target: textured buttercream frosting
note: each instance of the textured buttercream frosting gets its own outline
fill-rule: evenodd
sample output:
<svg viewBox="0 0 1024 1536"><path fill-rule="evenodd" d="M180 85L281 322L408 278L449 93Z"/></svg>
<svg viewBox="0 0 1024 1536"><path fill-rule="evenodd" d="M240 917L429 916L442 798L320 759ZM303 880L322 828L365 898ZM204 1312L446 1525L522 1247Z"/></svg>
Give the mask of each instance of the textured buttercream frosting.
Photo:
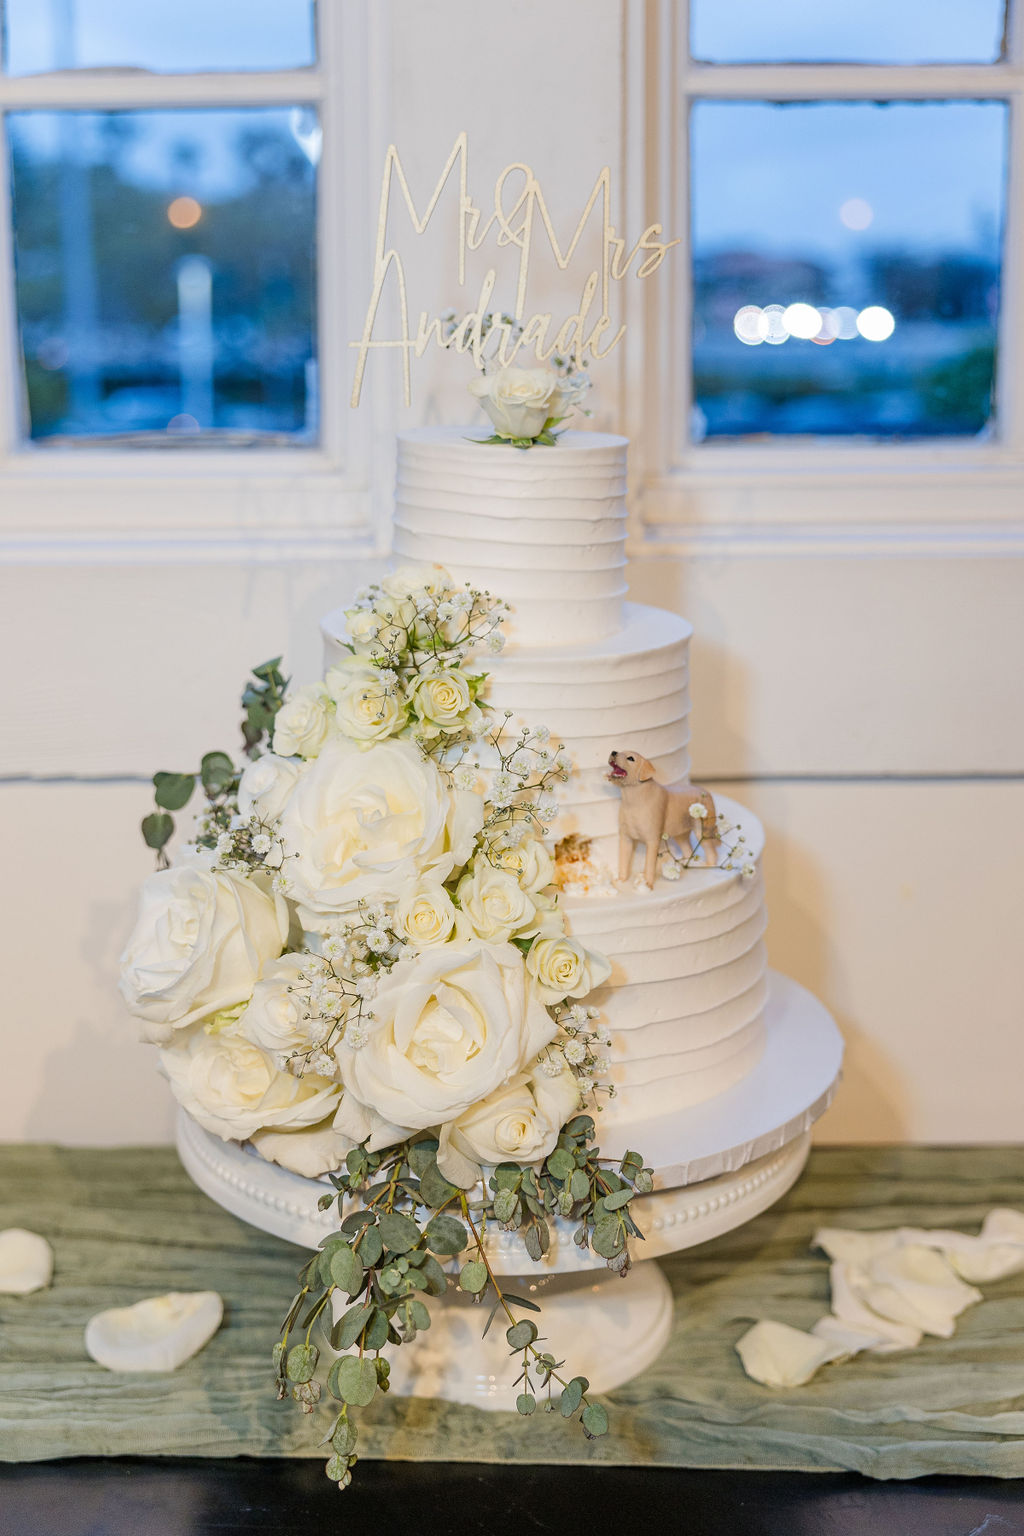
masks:
<svg viewBox="0 0 1024 1536"><path fill-rule="evenodd" d="M559 790L560 814L553 830L557 839L573 833L591 840L591 863L617 868L619 792L606 779L609 750L636 749L653 762L659 782L672 785L689 779L688 623L672 613L624 602L626 439L594 433L566 432L555 447L517 448L481 444L479 430L427 428L399 435L394 549L399 560L443 564L455 578L489 590L511 603L505 652L486 661L492 707L532 726L546 725L571 754L575 772ZM609 1076L617 1091L601 1113L602 1130L687 1108L729 1089L755 1067L763 1048L766 993L765 914L760 868L762 828L745 808L716 796L720 811L747 839L733 860L754 870L690 868L674 883L659 877L653 891L596 879L597 896L563 897L570 931L612 961L612 978L593 997L612 1033ZM341 609L323 621L327 663L339 660L346 623Z"/></svg>
<svg viewBox="0 0 1024 1536"><path fill-rule="evenodd" d="M437 562L483 589L500 594L514 607L513 643L526 647L586 641L616 633L625 591L626 439L612 435L566 431L555 446L525 450L480 442L485 432L464 428L425 428L399 434L394 533L394 551L401 560Z"/></svg>

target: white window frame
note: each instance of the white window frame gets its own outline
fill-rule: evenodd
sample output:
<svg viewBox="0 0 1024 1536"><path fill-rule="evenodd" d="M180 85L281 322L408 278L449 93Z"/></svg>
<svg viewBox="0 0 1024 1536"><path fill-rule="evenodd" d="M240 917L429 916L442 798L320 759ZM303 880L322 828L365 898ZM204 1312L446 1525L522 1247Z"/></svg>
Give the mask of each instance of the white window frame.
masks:
<svg viewBox="0 0 1024 1536"><path fill-rule="evenodd" d="M317 291L320 440L316 446L235 448L50 446L23 441L6 143L0 161L0 561L314 559L382 548L387 526L371 469L386 440L390 406L383 390L368 383L361 411L348 408L349 337L358 335L371 276L372 238L369 213L386 117L388 68L383 8L321 0L316 9L318 52L314 66L286 71L162 75L94 69L0 78L0 116L11 110L234 107L298 103L317 107L323 131L317 198Z"/></svg>
<svg viewBox="0 0 1024 1536"><path fill-rule="evenodd" d="M628 429L633 440L636 514L633 554L856 552L1002 555L1024 553L1024 0L1009 0L1007 59L994 65L707 65L689 59L689 0L624 0L627 183L634 203L657 214L682 245L647 284L632 286L623 383ZM1008 177L998 347L997 438L986 442L966 439L903 444L792 437L768 444L687 442L691 397L691 293L689 231L689 104L694 98L768 100L968 99L994 96L1009 103Z"/></svg>

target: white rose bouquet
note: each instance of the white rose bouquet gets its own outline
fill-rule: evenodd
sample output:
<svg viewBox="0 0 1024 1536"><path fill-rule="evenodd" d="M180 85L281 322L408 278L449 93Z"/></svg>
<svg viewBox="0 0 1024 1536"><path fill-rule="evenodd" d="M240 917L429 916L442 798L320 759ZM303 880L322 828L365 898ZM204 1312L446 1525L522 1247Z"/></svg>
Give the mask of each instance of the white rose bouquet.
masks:
<svg viewBox="0 0 1024 1536"><path fill-rule="evenodd" d="M607 1417L580 1377L565 1381L529 1319L515 1317L486 1258L480 1232L487 1219L518 1232L534 1260L547 1251L551 1220L574 1220L576 1242L594 1248L621 1274L629 1268L630 1199L652 1187L652 1174L634 1152L610 1166L591 1145L610 1041L587 994L608 982L610 964L567 933L547 833L569 760L545 731L493 720L486 704L486 675L470 663L475 651L500 651L504 605L433 567L405 567L362 593L349 613L349 655L319 682L291 691L276 659L256 668L243 696L246 766L210 752L196 774L156 774L156 810L142 825L160 866L143 887L138 921L122 958L121 990L183 1108L215 1136L248 1142L265 1157L308 1177L332 1179L319 1205L339 1205L339 1229L309 1262L274 1356L280 1388L309 1411L322 1393L311 1323L335 1314L327 1388L337 1402L328 1474L345 1487L355 1459L351 1411L388 1386L384 1345L403 1342L430 1325L420 1292L441 1295L448 1281L441 1264L469 1250L458 1283L476 1296L490 1291L507 1314L509 1348L520 1361L520 1412L533 1412L536 1388L561 1384L563 1412L580 1415L586 1434L603 1434ZM551 421L554 395L507 377L503 406L512 433ZM206 799L191 843L170 863L164 849L198 784ZM289 1333L302 1311L306 1342L289 1347Z"/></svg>

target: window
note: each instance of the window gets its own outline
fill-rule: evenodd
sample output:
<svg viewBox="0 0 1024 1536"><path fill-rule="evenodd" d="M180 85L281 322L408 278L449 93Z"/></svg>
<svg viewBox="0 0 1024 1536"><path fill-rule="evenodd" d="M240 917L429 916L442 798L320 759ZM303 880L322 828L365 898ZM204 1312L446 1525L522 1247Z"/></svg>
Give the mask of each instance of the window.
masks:
<svg viewBox="0 0 1024 1536"><path fill-rule="evenodd" d="M921 87L935 62L996 64L1003 57L1003 6L989 0L966 6L948 0L830 7L792 0L765 9L748 0L694 0L691 11L691 57L702 64L701 88L689 100L693 326L691 435L694 440L809 435L912 439L990 435L999 429L995 393L1008 113L996 77L969 99L921 99ZM841 99L829 98L830 69L804 70L798 95L778 90L778 63L873 61L873 68L847 70ZM725 76L729 99L722 99L718 66L743 62L753 99L739 99ZM887 65L919 63L913 98L901 98L900 81L887 78Z"/></svg>
<svg viewBox="0 0 1024 1536"><path fill-rule="evenodd" d="M5 553L60 556L70 540L103 553L169 549L211 559L285 548L291 553L351 549L354 536L372 536L368 413L346 412L347 347L368 284L370 186L381 159L370 74L386 58L375 8L282 0L30 0L0 0L0 356L0 467Z"/></svg>
<svg viewBox="0 0 1024 1536"><path fill-rule="evenodd" d="M1020 484L1024 451L1024 0L865 0L856 6L821 6L814 1L658 0L633 21L630 58L646 60L645 95L631 94L629 167L645 181L651 210L683 241L679 258L636 303L645 323L628 347L627 375L644 384L629 402L631 435L640 441L641 524L662 552L1019 551L1024 537Z"/></svg>

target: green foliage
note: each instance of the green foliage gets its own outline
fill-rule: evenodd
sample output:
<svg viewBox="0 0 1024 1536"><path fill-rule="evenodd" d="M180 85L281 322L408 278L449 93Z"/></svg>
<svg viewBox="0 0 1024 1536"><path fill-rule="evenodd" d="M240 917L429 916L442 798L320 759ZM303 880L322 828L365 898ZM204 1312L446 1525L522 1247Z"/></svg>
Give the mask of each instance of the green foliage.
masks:
<svg viewBox="0 0 1024 1536"><path fill-rule="evenodd" d="M190 798L194 790L196 780L194 774L181 773L158 772L153 776L154 796L157 806L169 811L175 811L183 808Z"/></svg>
<svg viewBox="0 0 1024 1536"><path fill-rule="evenodd" d="M281 656L252 668L252 678L246 684L240 701L243 709L242 731L246 754L251 758L259 755L259 748L264 737L272 735L275 716L282 706L289 681L280 671Z"/></svg>
<svg viewBox="0 0 1024 1536"><path fill-rule="evenodd" d="M144 840L147 846L156 851L166 866L166 860L161 853L173 834L174 828L173 818L165 812L156 812L148 815L142 819L141 828Z"/></svg>
<svg viewBox="0 0 1024 1536"><path fill-rule="evenodd" d="M629 1238L642 1236L630 1213L633 1198L651 1187L653 1175L635 1151L610 1164L593 1145L594 1121L580 1114L566 1125L542 1168L505 1163L493 1169L484 1191L466 1192L450 1184L437 1168L437 1139L425 1136L377 1153L360 1146L348 1152L344 1169L331 1177L334 1191L320 1199L321 1210L337 1205L339 1226L309 1259L274 1353L279 1395L292 1395L308 1413L321 1393L315 1375L319 1354L309 1335L319 1324L337 1355L326 1371L326 1392L342 1406L328 1439L332 1452L327 1472L340 1487L348 1486L355 1461L356 1432L350 1415L389 1387L390 1366L380 1350L409 1343L432 1325L426 1296L443 1297L449 1283L444 1264L466 1253L457 1277L460 1289L474 1300L491 1302L483 1333L498 1319L519 1372L514 1384L517 1411L525 1417L535 1412L541 1390L564 1419L577 1418L588 1439L608 1432L606 1409L590 1397L586 1377L561 1375L563 1363L544 1348L538 1324L528 1315L541 1312L535 1301L504 1291L488 1260L483 1234L487 1221L518 1231L528 1256L539 1261L551 1241L551 1221L564 1216L576 1222L575 1241L605 1257L613 1271L624 1274L629 1264ZM289 1331L298 1324L305 1331L305 1341L288 1348ZM334 1298L351 1303L332 1323Z"/></svg>

